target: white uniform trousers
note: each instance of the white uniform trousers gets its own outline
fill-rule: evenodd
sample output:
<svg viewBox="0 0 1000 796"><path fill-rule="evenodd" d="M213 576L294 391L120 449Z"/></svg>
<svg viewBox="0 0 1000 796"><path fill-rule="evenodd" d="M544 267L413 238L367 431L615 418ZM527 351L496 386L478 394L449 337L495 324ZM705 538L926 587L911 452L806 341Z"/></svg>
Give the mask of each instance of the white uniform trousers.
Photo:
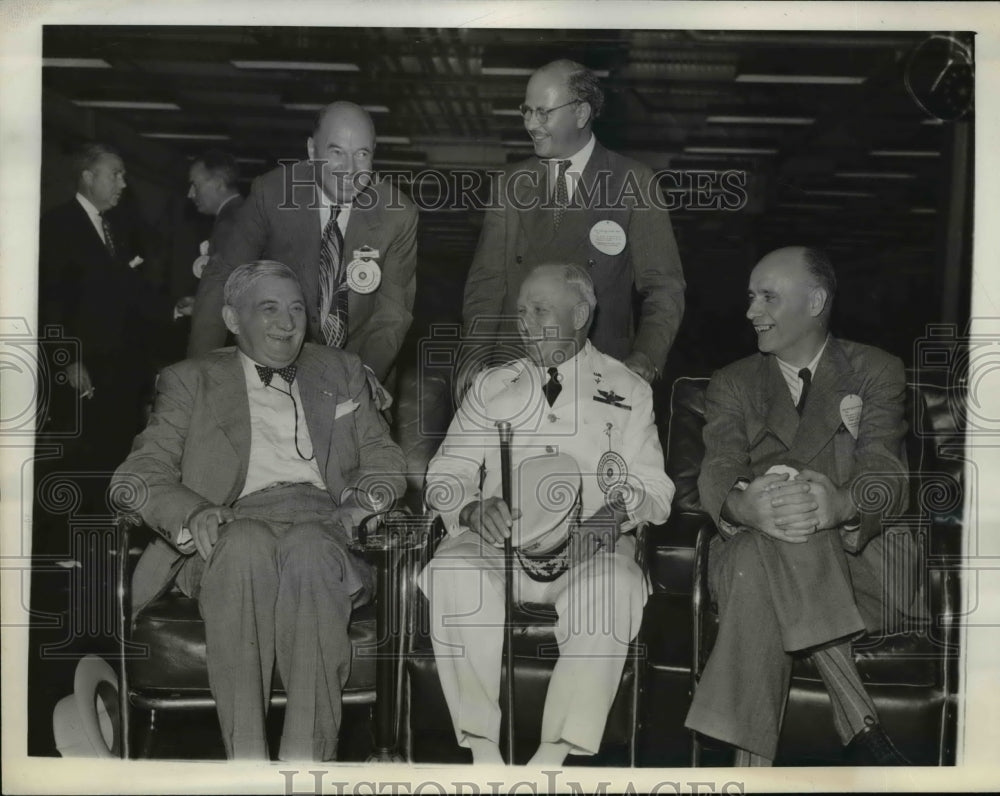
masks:
<svg viewBox="0 0 1000 796"><path fill-rule="evenodd" d="M555 631L559 655L550 680L544 708L541 742L569 742L573 754L593 754L598 752L608 714L620 682L629 644L638 633L649 588L643 573L635 561L635 538L630 535L619 537L614 554L603 551L548 583L534 581L516 566L513 595L516 601L554 604L559 618ZM459 745L468 747L468 735L480 736L499 743L501 716L499 701L504 619L504 593L503 550L487 544L471 530L443 540L419 580L430 604L432 641L439 675Z"/></svg>

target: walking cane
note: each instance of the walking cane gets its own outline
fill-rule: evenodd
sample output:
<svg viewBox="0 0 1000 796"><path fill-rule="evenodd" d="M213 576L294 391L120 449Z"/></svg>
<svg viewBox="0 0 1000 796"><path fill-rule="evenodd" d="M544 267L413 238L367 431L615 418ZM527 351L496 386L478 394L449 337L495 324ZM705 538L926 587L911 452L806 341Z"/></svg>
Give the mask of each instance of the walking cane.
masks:
<svg viewBox="0 0 1000 796"><path fill-rule="evenodd" d="M505 672L502 683L502 701L507 719L505 742L505 757L508 765L513 765L514 747L514 676L513 625L513 578L514 574L512 538L508 536L504 542L505 600L504 651ZM511 441L512 436L511 423L500 420L497 424L500 441L501 473L502 481L502 498L513 513L512 496Z"/></svg>

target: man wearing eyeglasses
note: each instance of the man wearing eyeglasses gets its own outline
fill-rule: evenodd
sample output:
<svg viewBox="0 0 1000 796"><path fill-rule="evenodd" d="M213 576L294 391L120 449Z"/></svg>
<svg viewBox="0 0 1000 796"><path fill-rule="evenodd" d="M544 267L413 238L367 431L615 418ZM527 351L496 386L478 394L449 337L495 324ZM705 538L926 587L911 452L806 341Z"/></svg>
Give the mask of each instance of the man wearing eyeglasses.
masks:
<svg viewBox="0 0 1000 796"><path fill-rule="evenodd" d="M605 149L594 136L591 127L603 108L604 96L595 74L581 64L561 59L540 68L531 77L520 109L537 157L510 166L497 181L465 288L463 315L465 337L475 343L462 363L463 380L491 361L489 351L497 340L516 340L515 303L521 283L534 266L544 262L574 262L586 268L595 285L600 310L591 329L590 340L600 350L620 360L649 382L663 367L683 315L685 283L670 219L650 168Z"/></svg>

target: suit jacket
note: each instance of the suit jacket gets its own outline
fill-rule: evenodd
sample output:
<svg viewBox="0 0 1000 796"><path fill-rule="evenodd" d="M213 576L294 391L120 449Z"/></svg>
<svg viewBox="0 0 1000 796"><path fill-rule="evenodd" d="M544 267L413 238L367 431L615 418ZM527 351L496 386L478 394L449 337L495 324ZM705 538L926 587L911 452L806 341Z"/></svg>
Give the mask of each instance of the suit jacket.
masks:
<svg viewBox="0 0 1000 796"><path fill-rule="evenodd" d="M462 532L457 519L463 505L482 496L501 496L501 472L496 420L510 419L513 429L511 462L515 472L524 460L547 453L564 452L576 460L582 476L582 516L589 517L604 506L605 496L599 484L599 460L610 449L624 460L629 483L638 487L634 504L629 505L630 527L641 521L666 522L675 488L664 471L663 456L653 418L652 391L649 384L616 360L599 351L588 342L581 352L561 368L563 388L550 408L541 391L541 369L524 359L480 373L450 425L446 438L427 469L427 502L442 514L446 527L452 536ZM480 491L479 466L485 465L485 474Z"/></svg>
<svg viewBox="0 0 1000 796"><path fill-rule="evenodd" d="M854 531L840 530L844 549L856 553L882 533L884 517L901 514L906 506L908 485L904 433L905 372L900 360L877 348L831 338L814 374L803 417L799 417L775 357L756 353L714 373L706 393L705 455L698 482L701 503L725 534L735 530L719 517L727 496L739 478L754 479L776 463L787 462L798 468L807 467L826 474L838 488L848 486L861 506L861 527ZM841 402L849 395L859 396L863 404L856 438L849 432L841 415Z"/></svg>
<svg viewBox="0 0 1000 796"><path fill-rule="evenodd" d="M113 210L107 216L116 245L116 255L112 257L81 204L74 198L42 215L40 226L39 252L40 298L40 325L57 324L66 335L78 338L84 347L83 358L87 365L109 352L144 346L134 338L148 328L169 325L172 315L172 305L166 297L158 292L144 274L141 264L133 268L128 265L139 253L127 228L121 224Z"/></svg>
<svg viewBox="0 0 1000 796"><path fill-rule="evenodd" d="M86 366L96 391L91 399L80 402L68 387L55 387L48 417L60 428L78 428L81 433L71 443L86 451L88 467L111 468L127 453L130 441L141 426L142 408L152 388L156 357L160 353L172 322L172 302L147 279L143 263L131 268L128 263L140 254L127 225L120 222L120 215L112 210L106 216L116 243L116 256L111 255L80 203L75 198L44 213L40 224L39 257L39 337L45 337L45 327L53 327L69 342L69 361L79 359ZM48 363L54 367L68 362Z"/></svg>
<svg viewBox="0 0 1000 796"><path fill-rule="evenodd" d="M207 504L232 506L244 488L249 460L251 437L249 406L244 373L236 348L224 348L197 359L188 359L163 370L158 378L156 403L147 428L136 439L131 453L112 478L112 492L124 508L139 512L146 523L163 537L145 551L134 575L134 599L136 610L167 586L183 554L175 547L182 525L199 506ZM403 456L371 401L363 369L357 356L319 345L305 344L299 357L297 376L305 418L319 468L331 498L331 509L339 503L346 487L383 488L398 497L405 489Z"/></svg>
<svg viewBox="0 0 1000 796"><path fill-rule="evenodd" d="M657 369L662 369L683 315L685 282L670 220L649 167L610 151L596 143L557 232L553 231L547 164L535 158L512 165L498 179L466 284L463 313L465 335L486 339L499 333L497 325L485 320L490 316L515 316L519 287L532 267L544 262L570 262L586 267L595 283L598 307L589 337L598 349L618 359L625 359L633 350L645 353ZM615 255L602 252L591 241L591 231L599 220L615 222L625 233L624 249ZM637 327L633 311L634 292L641 297Z"/></svg>
<svg viewBox="0 0 1000 796"><path fill-rule="evenodd" d="M240 208L245 204L245 198L238 194L224 203L214 220L212 231L209 240L209 255L213 255L219 252L223 247L224 242L231 236L236 228L236 222Z"/></svg>
<svg viewBox="0 0 1000 796"><path fill-rule="evenodd" d="M220 249L206 267L196 294L188 356L197 356L224 344L227 331L221 317L224 281L236 266L259 259L274 259L291 267L300 278L307 305L310 339L322 343L318 275L322 231L318 207L319 197L311 162L301 160L290 167L280 167L256 179L246 201L236 215L233 232L220 242ZM366 245L378 250L382 281L376 291L365 295L351 291L348 300L348 333L345 350L356 354L384 381L395 360L411 321L416 288L417 213L410 200L388 183L382 183L361 194L352 207L344 241L345 266L352 258L352 252Z"/></svg>

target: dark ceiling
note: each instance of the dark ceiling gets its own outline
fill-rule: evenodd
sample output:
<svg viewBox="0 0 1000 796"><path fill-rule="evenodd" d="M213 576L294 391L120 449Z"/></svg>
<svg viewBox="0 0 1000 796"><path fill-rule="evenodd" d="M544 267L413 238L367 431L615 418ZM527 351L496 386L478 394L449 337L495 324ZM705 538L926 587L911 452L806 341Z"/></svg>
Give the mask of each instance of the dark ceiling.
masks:
<svg viewBox="0 0 1000 796"><path fill-rule="evenodd" d="M923 111L907 88L907 78L933 78L920 58L935 54L941 63L957 47L971 53L972 34L825 32L357 28L48 26L43 30L43 88L100 113L189 157L213 145L240 156L248 179L285 158L303 158L316 109L335 99L350 99L371 108L378 135L376 167L391 170L487 170L532 154L518 111L529 72L552 58L572 58L600 71L609 101L595 131L605 144L668 173L660 184L680 204L672 216L688 274L701 261L745 258L790 241L824 244L843 262L888 258L907 279L936 279L953 190L955 125ZM480 216L475 211L432 212L440 190L439 179L422 179L405 186L421 207L421 250L467 262L477 240ZM723 171L735 171L746 188L746 205L722 213L711 207ZM697 179L709 188L709 208L688 190ZM99 68L87 68L53 59L99 60ZM146 109L114 107L113 103L158 103Z"/></svg>

